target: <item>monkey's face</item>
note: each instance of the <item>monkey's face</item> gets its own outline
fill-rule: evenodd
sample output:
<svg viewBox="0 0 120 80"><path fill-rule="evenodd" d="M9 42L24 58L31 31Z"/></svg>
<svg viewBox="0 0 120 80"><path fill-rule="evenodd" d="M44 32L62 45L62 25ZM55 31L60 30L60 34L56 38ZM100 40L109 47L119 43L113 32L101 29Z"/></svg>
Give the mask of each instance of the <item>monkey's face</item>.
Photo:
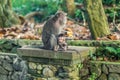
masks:
<svg viewBox="0 0 120 80"><path fill-rule="evenodd" d="M65 25L67 21L67 13L66 13L62 11L58 11L55 15L58 19L60 24L63 25Z"/></svg>
<svg viewBox="0 0 120 80"><path fill-rule="evenodd" d="M65 37L61 36L62 37L58 37L58 42L60 43L64 43L65 41Z"/></svg>

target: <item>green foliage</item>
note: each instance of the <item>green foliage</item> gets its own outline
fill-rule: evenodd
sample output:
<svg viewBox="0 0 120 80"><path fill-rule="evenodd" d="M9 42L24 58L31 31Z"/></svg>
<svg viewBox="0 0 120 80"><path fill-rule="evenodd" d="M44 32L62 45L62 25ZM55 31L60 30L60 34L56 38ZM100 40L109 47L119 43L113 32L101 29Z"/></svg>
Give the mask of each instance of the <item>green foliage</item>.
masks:
<svg viewBox="0 0 120 80"><path fill-rule="evenodd" d="M95 54L90 55L91 59L94 60L96 59L94 58L95 56L97 60L97 58L102 58L103 61L105 57L107 60L112 60L112 61L116 60L120 60L120 47L97 47L96 50Z"/></svg>
<svg viewBox="0 0 120 80"><path fill-rule="evenodd" d="M83 20L82 11L80 9L76 9L75 14L75 18L82 20Z"/></svg>
<svg viewBox="0 0 120 80"><path fill-rule="evenodd" d="M82 3L83 3L83 0L75 0L75 2Z"/></svg>
<svg viewBox="0 0 120 80"><path fill-rule="evenodd" d="M105 48L106 52L115 53L116 55L117 51L114 47L107 47Z"/></svg>
<svg viewBox="0 0 120 80"><path fill-rule="evenodd" d="M93 60L96 60L96 56L94 55L95 54L90 51L89 53L89 57Z"/></svg>
<svg viewBox="0 0 120 80"><path fill-rule="evenodd" d="M83 64L81 63L76 66L80 69L83 68Z"/></svg>
<svg viewBox="0 0 120 80"><path fill-rule="evenodd" d="M97 74L96 73L92 73L92 75L89 75L91 76L87 79L90 80L96 80L97 76Z"/></svg>
<svg viewBox="0 0 120 80"><path fill-rule="evenodd" d="M108 17L109 22L113 21L114 17L118 18L120 14L119 15L119 11L120 9L116 8L112 7L114 8L111 8L105 9L105 13L109 16Z"/></svg>
<svg viewBox="0 0 120 80"><path fill-rule="evenodd" d="M64 7L62 6L63 0L12 0L12 2L13 10L19 14L26 15L26 14L31 12L34 11L43 11L45 16L42 16L43 19L44 17L44 19L49 16L55 13L58 9L62 9ZM109 21L112 21L114 17L114 12L116 12L115 15L119 20L120 13L120 9L117 9L111 8L109 9L105 9L106 14L108 15ZM118 7L120 7L120 0L103 0L103 4L107 6L113 7L113 3L114 4ZM75 14L75 18L80 19L78 20L83 20L82 11L83 10L77 9L76 8ZM75 0L76 3L83 3L84 0Z"/></svg>
<svg viewBox="0 0 120 80"><path fill-rule="evenodd" d="M25 15L31 12L35 11L39 11L44 12L43 16L37 17L34 18L37 20L41 20L41 21L45 19L49 16L53 14L59 9L62 7L60 6L62 2L62 0L12 0L12 2L13 10L20 15ZM41 18L43 19L40 19Z"/></svg>
<svg viewBox="0 0 120 80"><path fill-rule="evenodd" d="M3 39L5 40L0 40L0 52L5 52L12 53L16 53L17 52L17 48L18 48L22 47L13 41L11 40L9 40Z"/></svg>
<svg viewBox="0 0 120 80"><path fill-rule="evenodd" d="M115 1L115 0L103 0L103 4L106 5L111 5L116 2Z"/></svg>
<svg viewBox="0 0 120 80"><path fill-rule="evenodd" d="M59 9L60 6L58 5L60 5L62 0L12 0L13 11L14 9L17 13L25 15L26 14L33 11L44 11L48 14L51 14L55 12Z"/></svg>
<svg viewBox="0 0 120 80"><path fill-rule="evenodd" d="M120 1L118 0L103 0L103 5L104 5L109 8L104 9L106 10L105 11L108 16L108 20L109 22L113 21L114 18L117 18L119 20L120 18L119 19L120 13L119 14L120 8L119 9L120 4ZM119 21L118 21L118 22L119 22Z"/></svg>

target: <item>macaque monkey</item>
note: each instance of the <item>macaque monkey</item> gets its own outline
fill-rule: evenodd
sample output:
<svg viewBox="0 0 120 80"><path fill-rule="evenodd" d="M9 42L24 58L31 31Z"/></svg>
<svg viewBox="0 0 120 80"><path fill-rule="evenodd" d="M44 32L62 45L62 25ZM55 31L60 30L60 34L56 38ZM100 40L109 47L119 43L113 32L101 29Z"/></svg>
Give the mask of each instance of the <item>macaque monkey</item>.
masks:
<svg viewBox="0 0 120 80"><path fill-rule="evenodd" d="M66 51L68 48L68 44L67 46L66 40L64 34L59 34L57 38L57 43L59 44L54 47L54 51L62 50Z"/></svg>
<svg viewBox="0 0 120 80"><path fill-rule="evenodd" d="M54 50L54 48L57 44L58 46L58 42L57 39L58 35L62 33L63 32L63 28L65 27L67 21L67 17L65 12L61 11L57 11L55 15L49 19L48 20L45 24L43 28L42 35L42 41L44 45L44 48L50 50Z"/></svg>

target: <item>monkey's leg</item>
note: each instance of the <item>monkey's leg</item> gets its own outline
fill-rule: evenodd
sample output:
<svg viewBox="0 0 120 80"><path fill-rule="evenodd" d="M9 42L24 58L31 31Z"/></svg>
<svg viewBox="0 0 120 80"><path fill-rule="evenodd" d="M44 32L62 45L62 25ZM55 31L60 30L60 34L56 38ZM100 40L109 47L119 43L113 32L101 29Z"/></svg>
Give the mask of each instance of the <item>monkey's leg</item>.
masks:
<svg viewBox="0 0 120 80"><path fill-rule="evenodd" d="M49 49L54 50L54 48L57 44L57 39L55 35L53 33L50 37L49 42L49 46L50 44Z"/></svg>
<svg viewBox="0 0 120 80"><path fill-rule="evenodd" d="M65 51L69 48L68 47L67 43L63 43L62 45L61 43L61 49Z"/></svg>

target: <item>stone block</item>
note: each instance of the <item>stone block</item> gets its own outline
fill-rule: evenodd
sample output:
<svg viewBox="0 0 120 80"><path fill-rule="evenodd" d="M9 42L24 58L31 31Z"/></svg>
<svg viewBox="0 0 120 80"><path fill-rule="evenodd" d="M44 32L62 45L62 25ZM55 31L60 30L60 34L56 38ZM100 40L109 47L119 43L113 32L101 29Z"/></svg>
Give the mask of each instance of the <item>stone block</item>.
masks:
<svg viewBox="0 0 120 80"><path fill-rule="evenodd" d="M54 75L54 73L50 68L46 67L45 69L44 67L42 74L43 72L43 76L47 78L55 76Z"/></svg>
<svg viewBox="0 0 120 80"><path fill-rule="evenodd" d="M91 63L90 66L90 73L94 73L98 75L97 76L98 78L101 74L102 73L101 68L101 64L99 63Z"/></svg>
<svg viewBox="0 0 120 80"><path fill-rule="evenodd" d="M103 73L104 74L100 74L102 75L97 79L100 80L107 80L107 75Z"/></svg>
<svg viewBox="0 0 120 80"><path fill-rule="evenodd" d="M8 73L7 69L6 71L1 65L0 68L0 75L3 74L3 75L7 75Z"/></svg>
<svg viewBox="0 0 120 80"><path fill-rule="evenodd" d="M80 76L83 77L89 75L89 69L86 68L82 68L80 71Z"/></svg>
<svg viewBox="0 0 120 80"><path fill-rule="evenodd" d="M1 75L0 73L0 80L8 80L7 75Z"/></svg>
<svg viewBox="0 0 120 80"><path fill-rule="evenodd" d="M37 69L37 65L35 63L31 62L29 62L29 68L32 69Z"/></svg>
<svg viewBox="0 0 120 80"><path fill-rule="evenodd" d="M3 65L4 68L9 71L13 71L13 68L11 64L4 60Z"/></svg>
<svg viewBox="0 0 120 80"><path fill-rule="evenodd" d="M110 64L106 66L109 68L109 72L118 73L120 73L120 64Z"/></svg>
<svg viewBox="0 0 120 80"><path fill-rule="evenodd" d="M67 65L76 64L81 63L84 59L88 57L89 53L90 50L94 52L95 50L95 48L91 47L81 47L73 46L69 46L67 51L58 51L46 50L39 47L37 47L37 48L33 46L34 47L30 47L29 46L21 48L20 48L17 50L19 55L23 57L23 59L26 59L24 60L35 62L47 64L52 64Z"/></svg>
<svg viewBox="0 0 120 80"><path fill-rule="evenodd" d="M120 80L120 75L115 73L111 73L110 75L109 73L108 80Z"/></svg>
<svg viewBox="0 0 120 80"><path fill-rule="evenodd" d="M104 63L102 66L102 72L106 74L110 73L108 72L108 68Z"/></svg>

